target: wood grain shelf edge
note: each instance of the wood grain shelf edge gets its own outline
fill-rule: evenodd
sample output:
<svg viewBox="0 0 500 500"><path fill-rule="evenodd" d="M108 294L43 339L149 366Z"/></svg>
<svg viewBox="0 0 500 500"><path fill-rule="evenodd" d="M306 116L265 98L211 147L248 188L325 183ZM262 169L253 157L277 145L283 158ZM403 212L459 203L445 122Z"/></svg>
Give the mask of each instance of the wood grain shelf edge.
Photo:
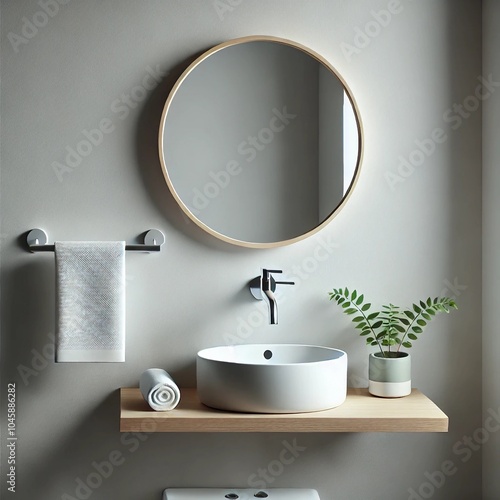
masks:
<svg viewBox="0 0 500 500"><path fill-rule="evenodd" d="M121 388L120 393L120 432L127 432L448 432L448 417L428 398L417 389L413 389L411 394L405 398L387 399L370 396L367 389L349 389L347 398L344 404L336 408L319 412L294 414L262 414L236 413L217 410L204 406L198 399L195 388L181 389L181 402L177 408L168 412L154 412L145 402L138 388Z"/></svg>

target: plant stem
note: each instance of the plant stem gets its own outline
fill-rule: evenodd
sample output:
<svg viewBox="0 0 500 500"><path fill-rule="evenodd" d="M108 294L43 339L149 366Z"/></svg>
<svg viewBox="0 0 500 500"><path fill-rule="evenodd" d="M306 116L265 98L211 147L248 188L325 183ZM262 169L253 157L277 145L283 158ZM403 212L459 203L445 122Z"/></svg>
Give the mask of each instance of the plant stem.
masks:
<svg viewBox="0 0 500 500"><path fill-rule="evenodd" d="M352 300L352 305L359 311L365 320L367 324L374 336L374 338L383 356L386 357L382 347L378 339L377 340L377 335L372 326L371 323L366 316L360 307L353 301Z"/></svg>
<svg viewBox="0 0 500 500"><path fill-rule="evenodd" d="M400 343L396 352L399 353L401 347L410 329L415 322L421 315L424 310L423 309L417 314L418 313L414 313L416 314L414 318L411 322L407 327L405 332L404 333L402 338L401 339L401 343Z"/></svg>

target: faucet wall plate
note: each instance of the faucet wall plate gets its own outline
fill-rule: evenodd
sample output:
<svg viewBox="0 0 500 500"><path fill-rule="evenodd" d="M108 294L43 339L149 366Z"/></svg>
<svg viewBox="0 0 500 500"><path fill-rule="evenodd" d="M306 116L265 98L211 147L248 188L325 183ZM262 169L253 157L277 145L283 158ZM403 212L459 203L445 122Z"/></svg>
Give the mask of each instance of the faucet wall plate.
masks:
<svg viewBox="0 0 500 500"><path fill-rule="evenodd" d="M258 276L256 277L250 281L249 285L250 291L254 298L258 300L263 300L262 292L261 287L261 278L262 277ZM276 283L275 279L271 276L270 279L271 287L271 291L275 293L276 287Z"/></svg>

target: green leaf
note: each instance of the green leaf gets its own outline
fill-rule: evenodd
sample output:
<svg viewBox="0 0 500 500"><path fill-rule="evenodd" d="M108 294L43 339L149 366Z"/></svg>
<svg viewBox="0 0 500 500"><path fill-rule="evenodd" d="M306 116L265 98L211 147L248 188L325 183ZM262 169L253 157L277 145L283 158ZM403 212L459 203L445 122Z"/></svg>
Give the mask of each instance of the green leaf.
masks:
<svg viewBox="0 0 500 500"><path fill-rule="evenodd" d="M417 314L421 312L421 308L418 305L414 304L413 305L413 309Z"/></svg>
<svg viewBox="0 0 500 500"><path fill-rule="evenodd" d="M425 301L424 303L421 299L419 303L422 309L425 309L426 307Z"/></svg>
<svg viewBox="0 0 500 500"><path fill-rule="evenodd" d="M381 326L383 322L380 320L376 322L372 325L373 330L374 329L379 328Z"/></svg>
<svg viewBox="0 0 500 500"><path fill-rule="evenodd" d="M367 303L363 305L361 309L364 313L365 312L370 309L371 305L370 303ZM358 305L360 305L359 303ZM359 302L359 299L358 300Z"/></svg>
<svg viewBox="0 0 500 500"><path fill-rule="evenodd" d="M353 308L349 308L344 311L347 315L351 315L357 312L357 309Z"/></svg>
<svg viewBox="0 0 500 500"><path fill-rule="evenodd" d="M398 332L403 333L405 332L405 329L400 325L394 325L394 327Z"/></svg>
<svg viewBox="0 0 500 500"><path fill-rule="evenodd" d="M412 340L417 340L418 337L414 334L413 333L409 333L408 335L408 339L409 338Z"/></svg>
<svg viewBox="0 0 500 500"><path fill-rule="evenodd" d="M413 332L419 334L423 332L422 328L421 328L417 326L413 326L412 329Z"/></svg>
<svg viewBox="0 0 500 500"><path fill-rule="evenodd" d="M428 321L432 320L431 319L431 316L430 315L426 313L422 313L422 317L426 319Z"/></svg>
<svg viewBox="0 0 500 500"><path fill-rule="evenodd" d="M351 299L353 302L356 298L357 296L357 292L358 291L354 290L351 295Z"/></svg>
<svg viewBox="0 0 500 500"><path fill-rule="evenodd" d="M422 319L418 319L417 322L417 324L423 327L425 327L427 324L427 322Z"/></svg>
<svg viewBox="0 0 500 500"><path fill-rule="evenodd" d="M342 305L343 308L346 308L351 306L351 303L350 302L346 300Z"/></svg>
<svg viewBox="0 0 500 500"><path fill-rule="evenodd" d="M372 320L379 316L380 312L374 312L374 313L369 314L367 318L368 320Z"/></svg>
<svg viewBox="0 0 500 500"><path fill-rule="evenodd" d="M356 302L356 303L358 306L362 304L364 299L364 295L363 294L359 296Z"/></svg>
<svg viewBox="0 0 500 500"><path fill-rule="evenodd" d="M377 346L379 344L375 341L374 341L369 345L373 346Z"/></svg>
<svg viewBox="0 0 500 500"><path fill-rule="evenodd" d="M367 343L371 343L374 342L375 339L372 337L368 337L366 340Z"/></svg>
<svg viewBox="0 0 500 500"><path fill-rule="evenodd" d="M398 319L401 321L399 322L403 323L403 324L408 326L410 323L410 321L406 318L402 317Z"/></svg>
<svg viewBox="0 0 500 500"><path fill-rule="evenodd" d="M426 304L427 306L431 306L432 304L432 299L429 297L427 300Z"/></svg>
<svg viewBox="0 0 500 500"><path fill-rule="evenodd" d="M408 341L406 341L402 343L403 346L407 348L411 348L412 347L412 343Z"/></svg>
<svg viewBox="0 0 500 500"><path fill-rule="evenodd" d="M340 306L344 301L345 303L345 298L341 297L340 297L336 299L338 300L337 301Z"/></svg>
<svg viewBox="0 0 500 500"><path fill-rule="evenodd" d="M344 291L344 296L347 298L349 298L349 291L347 287L346 287Z"/></svg>
<svg viewBox="0 0 500 500"><path fill-rule="evenodd" d="M364 320L364 317L362 316L358 316L354 318L351 320L355 323L358 323Z"/></svg>
<svg viewBox="0 0 500 500"><path fill-rule="evenodd" d="M435 311L433 307L432 308L428 308L426 311L429 315L433 316L435 315Z"/></svg>
<svg viewBox="0 0 500 500"><path fill-rule="evenodd" d="M364 322L361 322L355 326L356 329L360 329L362 330L366 328L368 326L366 322L362 321Z"/></svg>
<svg viewBox="0 0 500 500"><path fill-rule="evenodd" d="M367 329L369 330L364 330L360 332L361 337L362 336L365 336L371 333L371 330Z"/></svg>
<svg viewBox="0 0 500 500"><path fill-rule="evenodd" d="M410 311L405 309L404 314L412 320L416 319L415 318L414 314Z"/></svg>

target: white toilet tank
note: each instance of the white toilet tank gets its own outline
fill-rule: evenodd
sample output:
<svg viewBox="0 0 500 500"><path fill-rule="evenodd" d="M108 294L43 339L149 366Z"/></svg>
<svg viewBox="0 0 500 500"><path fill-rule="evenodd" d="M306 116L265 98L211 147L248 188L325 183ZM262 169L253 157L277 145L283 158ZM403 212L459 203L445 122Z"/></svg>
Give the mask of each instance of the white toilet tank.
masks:
<svg viewBox="0 0 500 500"><path fill-rule="evenodd" d="M163 496L163 500L257 500L263 498L269 500L321 500L316 490L310 489L290 489L274 488L262 490L255 489L207 488L174 488L164 490Z"/></svg>

